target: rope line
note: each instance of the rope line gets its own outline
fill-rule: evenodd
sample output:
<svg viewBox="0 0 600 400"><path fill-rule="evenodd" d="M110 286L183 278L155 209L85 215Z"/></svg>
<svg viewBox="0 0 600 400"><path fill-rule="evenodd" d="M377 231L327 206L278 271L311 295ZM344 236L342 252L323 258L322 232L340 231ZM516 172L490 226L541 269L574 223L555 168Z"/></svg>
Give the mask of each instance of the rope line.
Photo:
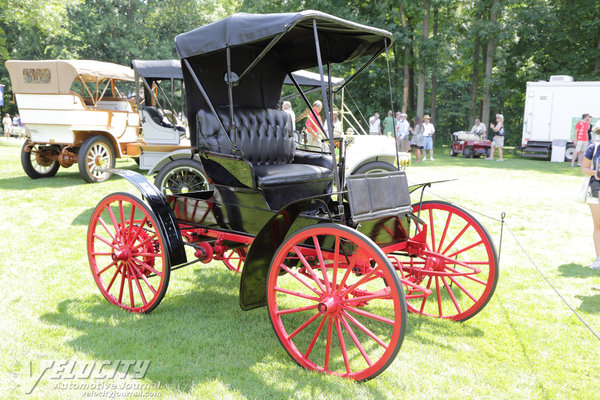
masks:
<svg viewBox="0 0 600 400"><path fill-rule="evenodd" d="M461 206L461 208L489 219L502 224L505 224L507 229L517 244L523 254L525 255L529 262L548 285L556 294L560 299L593 335L600 341L600 336L587 322L568 302L558 290L550 281L539 267L535 263L525 248L519 241L507 222L503 219L506 214L502 213L502 219L495 218L480 212ZM452 202L452 201L441 196L429 190L427 191L436 197L445 201ZM500 246L500 251L498 256L500 257L501 248Z"/></svg>

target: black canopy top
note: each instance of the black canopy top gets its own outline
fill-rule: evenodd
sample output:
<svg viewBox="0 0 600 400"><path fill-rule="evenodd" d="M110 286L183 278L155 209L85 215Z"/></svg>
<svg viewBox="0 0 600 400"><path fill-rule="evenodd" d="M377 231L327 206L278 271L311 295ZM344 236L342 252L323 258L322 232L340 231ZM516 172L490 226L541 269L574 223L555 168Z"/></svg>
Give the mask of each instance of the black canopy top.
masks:
<svg viewBox="0 0 600 400"><path fill-rule="evenodd" d="M173 79L177 79L182 80L183 78L180 61L178 60L133 60L131 64L135 71L144 78L148 80Z"/></svg>
<svg viewBox="0 0 600 400"><path fill-rule="evenodd" d="M302 12L292 13L260 14L239 13L179 35L175 39L175 45L181 58L189 58L223 50L227 47L233 47L252 44L260 45L261 42L267 42L280 33L286 33L284 38L276 46L276 51L282 55L281 60L288 66L287 70L296 70L316 66L316 58L314 54L314 40L312 34L312 23L316 20L320 35L325 38L328 45L322 45L324 61L338 62L350 61L363 56L375 54L384 48L383 38L388 38L390 44L394 37L390 32L345 20L319 11L307 10Z"/></svg>

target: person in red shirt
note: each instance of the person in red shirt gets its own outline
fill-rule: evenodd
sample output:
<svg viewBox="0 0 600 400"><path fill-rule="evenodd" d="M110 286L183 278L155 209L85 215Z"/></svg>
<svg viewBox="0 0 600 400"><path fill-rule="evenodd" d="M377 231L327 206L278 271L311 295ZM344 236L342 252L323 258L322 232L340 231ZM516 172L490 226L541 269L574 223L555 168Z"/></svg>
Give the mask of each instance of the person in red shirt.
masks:
<svg viewBox="0 0 600 400"><path fill-rule="evenodd" d="M321 148L321 143L320 141L322 134L321 130L312 113L309 112L307 118L305 126L308 133L307 136L307 144L311 146L317 147ZM313 109L315 112L320 123L322 124L320 113L322 109L322 101L316 100L313 104Z"/></svg>
<svg viewBox="0 0 600 400"><path fill-rule="evenodd" d="M575 151L571 161L571 167L574 167L575 160L577 160L577 166L581 166L583 155L586 150L588 146L588 132L590 124L592 117L588 113L582 114L582 119L576 124L575 129L575 140L574 145Z"/></svg>

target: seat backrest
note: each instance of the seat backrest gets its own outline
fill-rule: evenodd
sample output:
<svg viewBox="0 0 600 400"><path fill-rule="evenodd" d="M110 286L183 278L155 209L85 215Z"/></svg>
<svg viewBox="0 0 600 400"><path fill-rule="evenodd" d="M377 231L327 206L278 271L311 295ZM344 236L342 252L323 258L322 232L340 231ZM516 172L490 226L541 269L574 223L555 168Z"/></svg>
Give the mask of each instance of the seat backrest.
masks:
<svg viewBox="0 0 600 400"><path fill-rule="evenodd" d="M244 159L256 165L284 164L291 163L294 157L295 149L293 133L289 128L288 122L289 116L281 110L256 108L234 108L234 120L237 130L235 143L244 154ZM226 133L221 128L211 111L202 109L197 114L197 143L210 151L226 154L233 154L232 147ZM229 109L222 109L217 111L227 131L230 131L230 118Z"/></svg>
<svg viewBox="0 0 600 400"><path fill-rule="evenodd" d="M169 127L167 128L172 128L173 126L172 124L165 122L162 115L156 107L150 106L143 106L143 110L148 113L148 114L153 121L160 126Z"/></svg>

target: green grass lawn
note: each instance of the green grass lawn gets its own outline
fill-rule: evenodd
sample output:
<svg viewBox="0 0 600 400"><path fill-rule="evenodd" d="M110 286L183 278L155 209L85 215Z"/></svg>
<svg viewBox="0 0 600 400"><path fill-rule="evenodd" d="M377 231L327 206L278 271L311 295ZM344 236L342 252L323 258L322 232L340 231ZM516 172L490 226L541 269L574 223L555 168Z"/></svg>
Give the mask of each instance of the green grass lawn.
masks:
<svg viewBox="0 0 600 400"><path fill-rule="evenodd" d="M137 192L125 180L115 177L102 184L84 184L75 167L60 170L54 179L30 180L20 168L20 143L0 141L0 398L25 398L45 365L52 360L102 361L107 360L150 360L150 367L142 383L159 387L142 389L128 397L158 395L162 398L239 398L262 399L308 398L527 399L591 399L600 396L600 343L586 330L537 273L506 230L502 247L500 277L495 295L484 310L465 324L409 315L405 341L394 363L376 379L362 384L305 370L293 363L274 334L265 308L244 313L238 305L239 276L226 269L220 262L200 264L172 272L168 291L161 305L149 315L132 315L111 305L100 295L89 270L86 251L86 228L93 209L102 197L116 191ZM443 198L498 219L505 211L507 223L542 271L595 330L600 332L600 272L586 268L594 257L590 209L571 200L581 180L579 171L564 164L510 158L503 162L448 157L447 149L436 149L436 160L415 164L407 170L410 183L451 179L457 180L433 185L426 198ZM82 398L84 391L56 388L58 381L45 375L29 398ZM500 226L496 221L480 216L498 245ZM133 161L120 161L118 167L136 169Z"/></svg>

